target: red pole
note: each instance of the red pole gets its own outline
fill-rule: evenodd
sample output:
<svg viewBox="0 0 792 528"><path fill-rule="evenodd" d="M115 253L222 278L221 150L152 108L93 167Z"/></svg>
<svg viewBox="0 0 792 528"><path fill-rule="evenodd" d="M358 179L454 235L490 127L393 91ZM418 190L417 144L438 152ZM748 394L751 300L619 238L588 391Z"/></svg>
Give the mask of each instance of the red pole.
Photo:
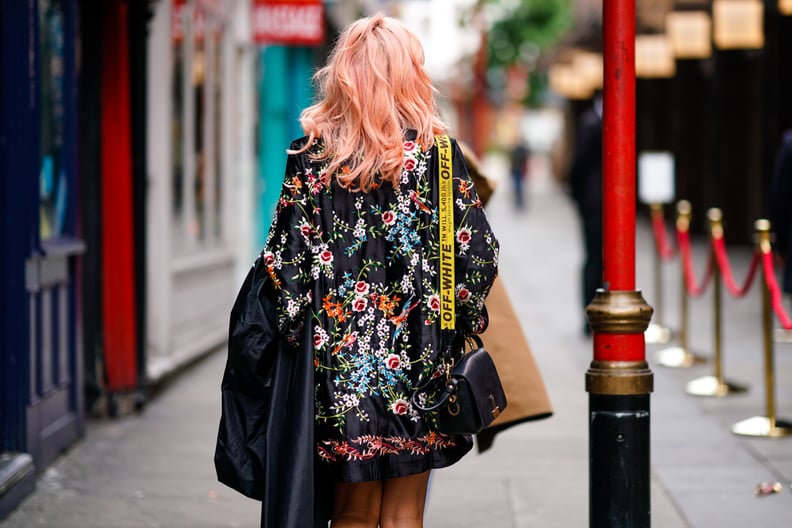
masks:
<svg viewBox="0 0 792 528"><path fill-rule="evenodd" d="M606 22L603 28L604 54L603 178L604 240L604 274L603 279L606 290L632 290L635 286L635 125L635 67L634 63L635 23L635 0L605 0L603 17Z"/></svg>
<svg viewBox="0 0 792 528"><path fill-rule="evenodd" d="M603 269L603 283L605 291L629 291L635 289L635 159L636 101L635 94L635 0L603 0L604 80L603 149ZM605 361L640 361L645 359L645 343L643 333L633 334L601 334L594 335L594 359Z"/></svg>
<svg viewBox="0 0 792 528"><path fill-rule="evenodd" d="M635 137L636 123L635 100L635 0L603 0L604 107L603 112L603 286L585 311L594 334L593 360L586 376L586 387L589 394L590 528L649 528L651 522L649 455L650 433L650 396L654 378L646 363L644 334L653 311L635 288Z"/></svg>

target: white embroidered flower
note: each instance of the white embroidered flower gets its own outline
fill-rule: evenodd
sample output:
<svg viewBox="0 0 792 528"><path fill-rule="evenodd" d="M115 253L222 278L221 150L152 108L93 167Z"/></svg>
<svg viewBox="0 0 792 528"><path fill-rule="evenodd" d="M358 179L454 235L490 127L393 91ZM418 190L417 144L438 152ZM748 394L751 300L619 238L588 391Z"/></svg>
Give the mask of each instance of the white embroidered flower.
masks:
<svg viewBox="0 0 792 528"><path fill-rule="evenodd" d="M300 303L294 299L290 299L287 303L286 309L289 316L293 318L299 314L300 308Z"/></svg>
<svg viewBox="0 0 792 528"><path fill-rule="evenodd" d="M402 291L406 294L410 294L414 292L414 286L413 288L412 278L410 274L405 274L402 278L400 284Z"/></svg>

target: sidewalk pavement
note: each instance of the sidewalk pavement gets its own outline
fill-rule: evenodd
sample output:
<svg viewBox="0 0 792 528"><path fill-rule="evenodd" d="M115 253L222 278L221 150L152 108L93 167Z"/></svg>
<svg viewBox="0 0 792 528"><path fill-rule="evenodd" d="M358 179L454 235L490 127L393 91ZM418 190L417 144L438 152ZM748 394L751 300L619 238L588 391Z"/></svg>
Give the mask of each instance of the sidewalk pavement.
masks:
<svg viewBox="0 0 792 528"><path fill-rule="evenodd" d="M454 466L433 473L425 525L430 528L575 528L588 526L588 399L583 380L592 356L591 340L583 337L578 282L582 245L574 209L562 190L547 180L534 183L525 213L513 212L506 179L487 209L502 246L501 272L549 390L556 415L547 420L521 425L499 435L492 449L483 455L472 453ZM181 374L138 415L89 425L85 439L52 465L39 480L37 490L2 524L3 528L50 526L61 528L199 528L259 526L258 504L215 482L212 458L219 411L219 386L226 353L221 349ZM731 434L731 425L746 418L767 413L758 280L744 299L733 299L723 290L723 363L726 380L749 385L749 392L720 398L692 397L686 393L687 381L714 373L712 362L688 368L666 368L653 361L656 353L667 345L647 345L647 357L654 373L655 389L651 397L652 526L656 528L729 528L792 526L792 438L753 438ZM690 300L689 345L695 353L712 358L712 287L699 299ZM780 418L792 415L792 344L775 344L776 407ZM637 282L649 304L653 304L652 237L648 224L640 221L637 238ZM679 260L663 264L664 305L659 316L671 329L679 329ZM731 248L727 245L737 281L744 277L750 261L751 248ZM783 483L780 494L756 497L753 488L762 481ZM693 240L698 276L704 271L706 240ZM490 169L497 174L503 167L490 161Z"/></svg>

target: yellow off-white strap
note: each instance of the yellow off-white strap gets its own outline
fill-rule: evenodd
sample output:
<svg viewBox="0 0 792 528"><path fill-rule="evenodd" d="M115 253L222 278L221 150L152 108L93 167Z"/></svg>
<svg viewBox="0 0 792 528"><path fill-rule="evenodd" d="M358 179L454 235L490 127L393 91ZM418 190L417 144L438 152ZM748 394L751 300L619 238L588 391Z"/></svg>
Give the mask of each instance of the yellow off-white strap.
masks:
<svg viewBox="0 0 792 528"><path fill-rule="evenodd" d="M455 326L455 273L454 240L453 203L453 180L451 143L448 135L440 135L435 138L439 154L439 217L440 239L440 308L441 330L453 330Z"/></svg>

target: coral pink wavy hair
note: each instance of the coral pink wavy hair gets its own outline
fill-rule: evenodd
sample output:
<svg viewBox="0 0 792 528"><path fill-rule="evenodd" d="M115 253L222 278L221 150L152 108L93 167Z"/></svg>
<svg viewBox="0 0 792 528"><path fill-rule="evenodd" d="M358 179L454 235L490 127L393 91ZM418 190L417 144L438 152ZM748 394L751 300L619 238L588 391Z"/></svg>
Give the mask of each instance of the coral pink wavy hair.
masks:
<svg viewBox="0 0 792 528"><path fill-rule="evenodd" d="M310 155L315 159L330 161L325 174L327 184L332 176L343 186L355 190L369 191L375 182L375 175L397 187L401 175L405 130L410 129L417 131L416 139L425 149L433 145L434 135L445 133L446 126L438 115L435 98L435 89L424 66L424 51L417 37L398 20L378 14L354 22L341 34L326 65L315 73L314 80L319 92L319 101L302 112L300 122L309 139L305 147L297 152L307 151L315 139L320 139L324 148Z"/></svg>

